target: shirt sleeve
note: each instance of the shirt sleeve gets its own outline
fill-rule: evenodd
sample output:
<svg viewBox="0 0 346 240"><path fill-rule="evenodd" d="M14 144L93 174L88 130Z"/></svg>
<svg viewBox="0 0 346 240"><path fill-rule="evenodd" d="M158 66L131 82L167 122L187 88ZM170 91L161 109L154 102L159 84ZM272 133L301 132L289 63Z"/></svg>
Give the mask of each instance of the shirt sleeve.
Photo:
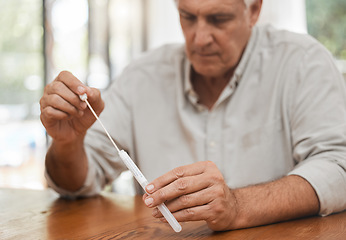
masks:
<svg viewBox="0 0 346 240"><path fill-rule="evenodd" d="M336 68L330 53L317 43L306 51L305 55L301 62L296 84L292 93L291 120L293 155L298 164L289 174L301 176L309 182L314 189L319 199L320 205L320 215L326 215L346 209L346 93L344 79Z"/></svg>

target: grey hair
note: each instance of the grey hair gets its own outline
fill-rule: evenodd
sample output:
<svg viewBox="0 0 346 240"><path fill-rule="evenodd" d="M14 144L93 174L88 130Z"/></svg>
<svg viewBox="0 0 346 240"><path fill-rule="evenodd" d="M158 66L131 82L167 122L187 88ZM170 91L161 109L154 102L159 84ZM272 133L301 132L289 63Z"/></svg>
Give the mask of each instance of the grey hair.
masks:
<svg viewBox="0 0 346 240"><path fill-rule="evenodd" d="M252 5L250 4L253 4L255 0L243 0L247 8L250 6ZM176 5L177 5L179 0L174 0Z"/></svg>

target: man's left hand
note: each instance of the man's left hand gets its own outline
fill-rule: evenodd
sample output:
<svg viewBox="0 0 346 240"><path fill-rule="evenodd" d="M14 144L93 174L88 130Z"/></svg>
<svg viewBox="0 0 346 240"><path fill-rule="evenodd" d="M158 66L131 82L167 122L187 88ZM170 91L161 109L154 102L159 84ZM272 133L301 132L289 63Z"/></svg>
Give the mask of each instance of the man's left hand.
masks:
<svg viewBox="0 0 346 240"><path fill-rule="evenodd" d="M144 193L143 200L148 207L153 208L153 216L164 221L166 221L156 207L161 203L165 203L176 219L180 222L205 220L210 229L217 231L230 229L233 222L237 215L237 202L232 190L228 188L221 173L215 164L210 161L204 161L176 168L156 179L146 186L146 190L150 195Z"/></svg>

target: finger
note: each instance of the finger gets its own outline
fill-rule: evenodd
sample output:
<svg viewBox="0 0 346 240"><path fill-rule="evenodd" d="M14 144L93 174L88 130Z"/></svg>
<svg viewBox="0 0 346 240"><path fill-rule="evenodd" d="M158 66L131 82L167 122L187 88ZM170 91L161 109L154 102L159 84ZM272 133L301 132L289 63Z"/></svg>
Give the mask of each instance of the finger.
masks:
<svg viewBox="0 0 346 240"><path fill-rule="evenodd" d="M41 111L41 121L43 124L47 122L51 119L57 120L61 120L69 118L69 116L68 114L64 112L53 108L49 106L45 108Z"/></svg>
<svg viewBox="0 0 346 240"><path fill-rule="evenodd" d="M196 221L200 221L204 220L206 221L212 218L214 214L210 214L210 207L207 205L202 205L200 206L193 207L191 208L183 209L179 211L173 213L173 215L176 219L179 222ZM160 220L166 222L166 220L162 217L161 216Z"/></svg>
<svg viewBox="0 0 346 240"><path fill-rule="evenodd" d="M76 94L70 89L62 82L59 81L55 81L45 87L47 88L45 92L47 96L47 98L51 97L53 95L57 95L64 99L66 101L73 106L78 109L83 110L86 108L86 104L80 100L79 95Z"/></svg>
<svg viewBox="0 0 346 240"><path fill-rule="evenodd" d="M86 93L87 93L88 101L89 103L97 114L98 115L103 111L104 107L104 102L102 101L101 94L100 90L95 88L89 88Z"/></svg>
<svg viewBox="0 0 346 240"><path fill-rule="evenodd" d="M146 198L149 196L147 193L144 193L142 197L143 202L145 199Z"/></svg>
<svg viewBox="0 0 346 240"><path fill-rule="evenodd" d="M165 203L167 207L171 212L176 212L185 209L197 206L201 206L209 203L212 202L215 196L211 192L208 188L197 192L189 194L183 195L176 199L174 199ZM154 209L153 210L153 216L158 218L162 217L162 214Z"/></svg>
<svg viewBox="0 0 346 240"><path fill-rule="evenodd" d="M73 115L77 114L78 110L73 107L74 106L67 105L67 107L70 107L72 112L69 115L68 111L59 110L58 105L60 104L57 102L61 101L59 96L55 95L53 96L45 94L44 94L40 101L41 120L47 120L45 121L54 120L60 120L68 118L71 114ZM54 100L55 98L60 99L58 100ZM79 110L79 114L82 115L80 112Z"/></svg>
<svg viewBox="0 0 346 240"><path fill-rule="evenodd" d="M204 161L206 162L199 162L192 164L176 168L161 176L156 179L146 186L146 191L151 194L176 180L183 177L197 175L201 174L205 172L206 168L211 167L213 163L209 161Z"/></svg>
<svg viewBox="0 0 346 240"><path fill-rule="evenodd" d="M196 221L201 221L203 220L207 222L208 226L216 230L218 229L222 229L222 226L228 224L227 221L228 218L231 213L225 208L224 208L223 204L216 200L208 204L193 207L180 210L173 213L173 215L177 221L181 222ZM166 220L161 216L160 220L165 222Z"/></svg>
<svg viewBox="0 0 346 240"><path fill-rule="evenodd" d="M77 78L71 73L67 71L61 71L54 81L61 82L65 85L73 92L77 95L81 95L87 92L88 91L88 87L86 86Z"/></svg>
<svg viewBox="0 0 346 240"><path fill-rule="evenodd" d="M237 213L231 210L234 209L234 202L232 206L232 203L225 199L218 198L211 201L210 203L189 208L182 209L178 211L172 212L177 221L181 222L194 221L199 221L203 220L207 222L209 228L217 231L220 230L225 229L226 226L230 224L229 220L229 216ZM162 216L157 209L153 209L153 216L157 218L164 222L167 222Z"/></svg>
<svg viewBox="0 0 346 240"><path fill-rule="evenodd" d="M83 113L83 111L78 109L68 101L59 95L57 94L49 95L45 101L47 106L51 107L59 111L64 112L68 115L71 116L81 116Z"/></svg>
<svg viewBox="0 0 346 240"><path fill-rule="evenodd" d="M199 191L206 188L210 186L209 182L204 180L205 178L204 174L200 174L200 175L184 177L176 180L163 188L160 189L153 193L149 196L145 198L145 204L149 207L154 207L164 202L177 198L181 196Z"/></svg>

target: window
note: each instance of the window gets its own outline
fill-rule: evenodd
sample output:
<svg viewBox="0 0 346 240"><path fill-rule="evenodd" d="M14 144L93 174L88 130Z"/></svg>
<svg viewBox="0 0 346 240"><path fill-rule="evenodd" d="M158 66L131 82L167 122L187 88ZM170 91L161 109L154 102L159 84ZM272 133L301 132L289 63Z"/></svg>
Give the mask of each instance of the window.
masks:
<svg viewBox="0 0 346 240"><path fill-rule="evenodd" d="M42 164L44 156L45 146L45 132L38 119L40 111L38 101L42 93L44 77L43 43L42 10L42 0L1 0L0 3L0 182L1 186L21 186L33 188L43 188L43 171Z"/></svg>
<svg viewBox="0 0 346 240"><path fill-rule="evenodd" d="M74 73L79 79L83 80L86 79L88 58L88 0L75 0L71 1L67 0L45 0L45 11L46 49L45 47L46 62L47 82L52 82L59 72L63 70L68 70Z"/></svg>
<svg viewBox="0 0 346 240"><path fill-rule="evenodd" d="M346 80L346 14L346 0L335 0L331 1L317 0L306 0L307 24L309 33L323 44L334 56L336 60L338 66L340 70L344 75Z"/></svg>

